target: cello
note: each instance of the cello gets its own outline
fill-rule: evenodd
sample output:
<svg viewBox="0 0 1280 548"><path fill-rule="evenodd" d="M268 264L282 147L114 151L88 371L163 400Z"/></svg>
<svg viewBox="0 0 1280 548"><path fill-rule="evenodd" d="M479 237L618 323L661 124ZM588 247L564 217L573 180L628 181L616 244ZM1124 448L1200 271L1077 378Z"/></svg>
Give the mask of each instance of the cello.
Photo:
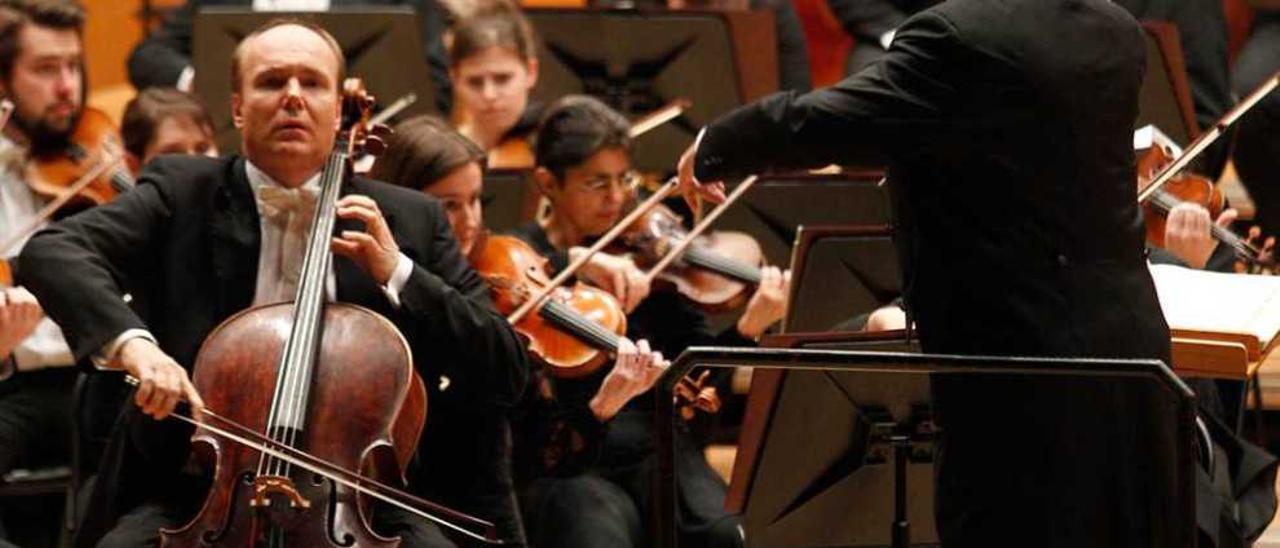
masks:
<svg viewBox="0 0 1280 548"><path fill-rule="evenodd" d="M493 525L394 491L388 484L403 485L405 466L416 448L426 414L426 391L413 366L409 344L390 321L365 308L349 304L325 302L325 286L333 260L329 241L335 225L337 198L351 171L350 157L361 144L375 145L365 129L370 101L357 81L344 82L344 129L323 168L315 215L310 229L295 301L250 308L229 318L211 332L195 358L193 382L208 406L210 419L198 421L175 415L198 426L192 437L193 457L214 473L203 507L185 526L161 530L162 546L397 546L398 539L381 537L369 528L371 497L392 503L481 540L494 539ZM480 535L412 507L405 500L487 531Z"/></svg>

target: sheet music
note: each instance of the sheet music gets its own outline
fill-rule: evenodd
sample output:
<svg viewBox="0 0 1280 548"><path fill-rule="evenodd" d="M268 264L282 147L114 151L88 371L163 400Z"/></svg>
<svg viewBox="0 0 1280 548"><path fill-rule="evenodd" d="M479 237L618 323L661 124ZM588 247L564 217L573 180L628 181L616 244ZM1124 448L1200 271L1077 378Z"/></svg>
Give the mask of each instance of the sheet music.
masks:
<svg viewBox="0 0 1280 548"><path fill-rule="evenodd" d="M1280 331L1280 277L1211 272L1170 265L1150 265L1150 271L1154 280L1162 309L1170 328L1225 333L1250 335L1257 338L1260 348L1265 349Z"/></svg>

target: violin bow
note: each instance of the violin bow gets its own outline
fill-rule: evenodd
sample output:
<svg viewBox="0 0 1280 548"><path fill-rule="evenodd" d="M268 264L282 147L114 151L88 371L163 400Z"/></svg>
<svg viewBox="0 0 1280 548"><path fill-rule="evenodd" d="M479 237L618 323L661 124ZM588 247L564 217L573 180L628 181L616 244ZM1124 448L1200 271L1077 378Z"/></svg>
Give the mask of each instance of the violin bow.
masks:
<svg viewBox="0 0 1280 548"><path fill-rule="evenodd" d="M1151 182L1138 193L1138 203L1143 203L1166 183L1188 166L1187 165L1225 133L1228 128L1278 86L1280 86L1280 70L1278 70L1248 96L1217 121L1210 129L1203 133L1189 145L1177 159L1167 165L1153 177Z"/></svg>
<svg viewBox="0 0 1280 548"><path fill-rule="evenodd" d="M113 168L121 161L121 156L118 150L111 150L109 155L71 184L65 191L39 211L31 222L0 243L0 253L11 248L24 238L34 232L50 217L78 193L94 181L109 168Z"/></svg>
<svg viewBox="0 0 1280 548"><path fill-rule="evenodd" d="M610 243L626 230L637 220L678 188L678 180L674 177L667 181L648 198L636 207L602 236L579 257L573 261L549 282L507 317L509 323L514 324L522 319L587 262L592 256Z"/></svg>
<svg viewBox="0 0 1280 548"><path fill-rule="evenodd" d="M224 428L174 412L172 416L182 421L207 430L222 437L327 478L335 482L473 538L491 544L504 544L496 535L496 529L492 523L399 490L373 479L311 455L281 442L268 438L249 428L205 408L201 414L229 426ZM125 380L129 385L138 386L140 381L130 375L126 375ZM484 534L469 530L467 526L485 530ZM448 520L429 513L435 512L449 516ZM468 523L464 525L454 524L450 519Z"/></svg>
<svg viewBox="0 0 1280 548"><path fill-rule="evenodd" d="M745 179L727 196L725 200L698 222L677 245L673 246L645 275L646 279L651 282L659 274L673 262L680 257L699 235L703 233L724 211L754 185L758 179L758 175L751 175Z"/></svg>
<svg viewBox="0 0 1280 548"><path fill-rule="evenodd" d="M678 98L673 101L633 122L629 130L629 137L636 138L680 116L684 111L692 106L692 102L684 98Z"/></svg>

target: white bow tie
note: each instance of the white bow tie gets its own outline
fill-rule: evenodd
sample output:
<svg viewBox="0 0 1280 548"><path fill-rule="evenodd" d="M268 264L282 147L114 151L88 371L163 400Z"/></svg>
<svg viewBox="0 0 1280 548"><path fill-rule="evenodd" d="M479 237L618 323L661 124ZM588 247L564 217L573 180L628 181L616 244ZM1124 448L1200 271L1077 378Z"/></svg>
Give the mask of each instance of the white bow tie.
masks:
<svg viewBox="0 0 1280 548"><path fill-rule="evenodd" d="M277 259L282 280L281 290L291 293L296 289L304 256L308 233L315 212L316 192L310 189L290 189L273 185L259 187L257 194L257 199L263 218L282 230L283 234ZM280 295L287 301L292 295Z"/></svg>

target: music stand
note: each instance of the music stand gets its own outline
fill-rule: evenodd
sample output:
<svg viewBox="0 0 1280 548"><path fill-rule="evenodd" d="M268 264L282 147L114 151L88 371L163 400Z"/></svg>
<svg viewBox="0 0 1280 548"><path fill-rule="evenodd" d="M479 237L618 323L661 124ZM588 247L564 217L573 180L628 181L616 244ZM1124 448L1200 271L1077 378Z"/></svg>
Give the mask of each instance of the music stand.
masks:
<svg viewBox="0 0 1280 548"><path fill-rule="evenodd" d="M1193 394L1159 361L1016 358L825 350L742 349L695 347L683 353L667 371L655 393L658 464L653 515L656 546L675 546L676 492L673 447L675 421L672 397L676 381L695 367L739 367L807 373L808 383L799 375L789 376L766 413L766 423L753 447L745 437L738 451L759 452L753 469L734 472L751 478L741 506L749 544L767 546L889 546L897 535L897 547L927 539L929 519L909 510L931 475L934 439L955 441L956 432L1004 441L992 448L1003 460L1033 458L1041 470L1054 470L1053 478L1124 477L1135 515L1122 516L1151 533L1150 546L1194 546L1196 531L1194 490L1196 458ZM933 396L943 386L955 388L957 383L984 383L983 396L999 400L1049 392L1078 395L1071 401L1059 398L978 420L953 408L939 421ZM1066 507L1052 531L1067 538L1092 530L1103 506L1075 514ZM1082 444L1075 452L1048 452L1029 439L1058 436L1061 431ZM907 469L906 482L894 495L878 497L873 487L885 488L886 468ZM1123 397L1123 414L1110 406L1083 405L1096 389ZM1051 491L1028 501L1008 501L1011 508L1033 503L1042 511L1058 502ZM1051 430L1007 432L1000 427L1012 418L1022 426L1043 424ZM876 503L898 506L909 523L894 523L894 511L854 505ZM1098 469L1099 462L1129 462L1124 468ZM1012 439L1019 441L1017 456L1006 450ZM1108 443L1119 434L1130 436L1125 444ZM1016 527L1051 527L1041 523L1011 523ZM1066 409L1073 411L1072 420L1061 420ZM1027 546L1041 539L1025 538Z"/></svg>
<svg viewBox="0 0 1280 548"><path fill-rule="evenodd" d="M792 281L788 311L783 323L783 332L808 331L825 331L859 314L868 313L891 302L901 294L901 275L891 229L886 225L850 225L846 226L800 226L791 263Z"/></svg>
<svg viewBox="0 0 1280 548"><path fill-rule="evenodd" d="M529 171L521 169L496 169L486 171L484 175L484 189L482 195L482 203L484 215L484 225L495 233L509 232L527 222L534 220L541 195L536 188Z"/></svg>
<svg viewBox="0 0 1280 548"><path fill-rule="evenodd" d="M673 169L674 161L691 142L699 128L745 102L777 90L776 50L774 46L772 13L764 12L728 12L716 10L673 10L658 9L622 10L545 8L525 11L539 38L539 79L532 96L546 103L569 94L593 95L633 120L682 97L693 103L681 116L637 138L632 161L638 169L664 173Z"/></svg>
<svg viewBox="0 0 1280 548"><path fill-rule="evenodd" d="M230 75L231 53L242 38L269 20L286 17L307 20L324 27L339 43L346 58L348 76L362 78L367 89L383 107L410 93L416 93L419 99L399 114L401 118L434 112L434 92L424 54L418 15L412 7L387 7L336 8L323 12L255 12L247 8L210 7L201 9L196 16L193 29L193 65L195 69L195 89L208 107L215 128L218 147L224 151L239 151L239 135L232 124L230 109Z"/></svg>
<svg viewBox="0 0 1280 548"><path fill-rule="evenodd" d="M1171 23L1156 21L1142 21L1146 44L1147 67L1140 90L1138 119L1135 128L1152 124L1164 131L1178 144L1184 146L1198 135L1198 128L1192 103L1190 87L1177 28Z"/></svg>
<svg viewBox="0 0 1280 548"><path fill-rule="evenodd" d="M745 232L755 237L761 245L767 264L782 265L791 263L793 246L797 242L798 228L802 225L886 225L890 223L891 214L887 187L880 184L883 177L878 171L830 175L798 174L767 175L762 178L716 221L715 229ZM731 192L738 183L727 184L726 192Z"/></svg>

